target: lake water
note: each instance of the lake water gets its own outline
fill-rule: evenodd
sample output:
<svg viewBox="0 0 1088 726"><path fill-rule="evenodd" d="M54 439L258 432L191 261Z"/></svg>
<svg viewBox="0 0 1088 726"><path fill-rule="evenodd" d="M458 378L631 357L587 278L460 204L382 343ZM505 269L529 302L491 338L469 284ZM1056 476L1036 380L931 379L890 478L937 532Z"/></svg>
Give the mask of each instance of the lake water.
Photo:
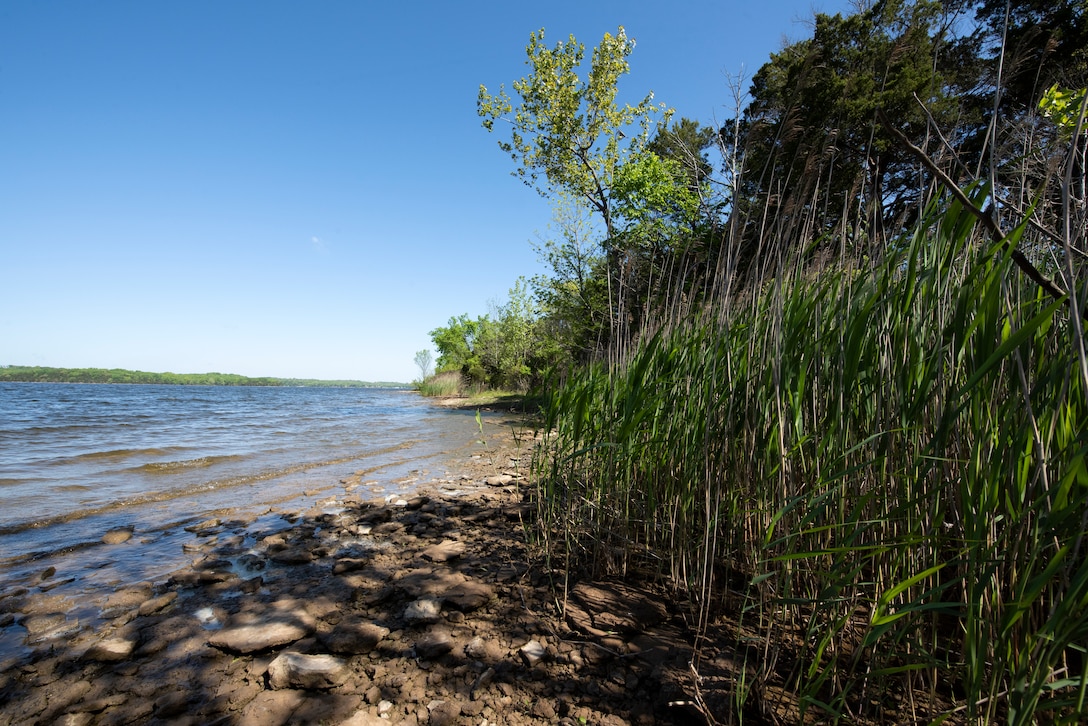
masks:
<svg viewBox="0 0 1088 726"><path fill-rule="evenodd" d="M0 383L0 594L18 587L41 588L41 572L56 566L56 592L89 597L128 582L158 579L188 562L179 543L189 536L183 528L226 510L275 517L279 512L305 509L330 496L346 494L341 479L361 474L359 493L365 500L403 496L420 484L443 477L443 464L461 453L470 455L477 427L474 413L438 408L413 392L382 389ZM131 527L138 546L100 544L103 533L115 527Z"/></svg>

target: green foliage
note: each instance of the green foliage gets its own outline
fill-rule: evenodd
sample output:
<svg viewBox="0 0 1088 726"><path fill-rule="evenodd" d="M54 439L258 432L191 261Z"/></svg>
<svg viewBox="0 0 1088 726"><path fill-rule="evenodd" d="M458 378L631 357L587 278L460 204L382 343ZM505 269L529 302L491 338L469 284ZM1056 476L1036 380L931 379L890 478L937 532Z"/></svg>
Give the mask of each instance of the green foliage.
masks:
<svg viewBox="0 0 1088 726"><path fill-rule="evenodd" d="M1086 96L1088 96L1088 90L1084 89L1076 90L1064 89L1055 84L1048 89L1044 94L1038 105L1041 112L1044 116L1052 120L1066 139L1071 138L1078 128L1084 131L1084 120Z"/></svg>
<svg viewBox="0 0 1088 726"><path fill-rule="evenodd" d="M638 151L646 144L656 115L669 116L663 107L652 104L652 92L634 106L617 103L618 79L630 70L627 59L634 49L634 41L629 39L621 26L615 36L606 33L594 51L585 80L579 76L586 49L573 36L549 49L544 43L544 30L532 33L526 51L530 73L512 84L519 99L516 105L503 86L494 96L481 84L477 105L484 127L492 132L498 119L511 124L510 140L499 144L517 162L516 175L545 195L562 190L583 201L601 215L608 237L612 235L613 223L612 178L630 150Z"/></svg>
<svg viewBox="0 0 1088 726"><path fill-rule="evenodd" d="M536 276L531 283L541 314L538 323L544 358L554 362L561 370L568 370L571 364L587 362L609 342L610 318L606 262L603 253L593 240L586 207L565 195L559 195L553 210L554 237L546 241L538 250L541 258L551 270L551 274Z"/></svg>
<svg viewBox="0 0 1088 726"><path fill-rule="evenodd" d="M486 387L519 390L526 390L548 364L540 343L537 313L525 281L519 279L511 290L509 299L505 304L494 306L491 313L472 320L466 315L451 318L447 326L434 329L430 334L440 354L437 365L439 373L459 371L468 387L479 390Z"/></svg>

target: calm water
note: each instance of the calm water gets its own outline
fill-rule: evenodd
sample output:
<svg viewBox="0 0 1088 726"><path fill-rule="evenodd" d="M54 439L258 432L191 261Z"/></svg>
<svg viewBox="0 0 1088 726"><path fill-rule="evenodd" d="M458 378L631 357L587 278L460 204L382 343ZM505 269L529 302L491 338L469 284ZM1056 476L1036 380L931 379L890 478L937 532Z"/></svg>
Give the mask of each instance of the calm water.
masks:
<svg viewBox="0 0 1088 726"><path fill-rule="evenodd" d="M411 392L373 389L232 387L0 383L0 590L34 584L47 566L57 566L57 577L72 581L56 591L84 597L129 582L160 577L188 562L180 548L185 526L224 510L263 512L313 506L318 499L345 494L341 478L363 472L363 498L408 494L415 482L443 476L442 464L471 445L476 428L474 414L440 409ZM103 532L118 526L134 527L134 545L100 545Z"/></svg>

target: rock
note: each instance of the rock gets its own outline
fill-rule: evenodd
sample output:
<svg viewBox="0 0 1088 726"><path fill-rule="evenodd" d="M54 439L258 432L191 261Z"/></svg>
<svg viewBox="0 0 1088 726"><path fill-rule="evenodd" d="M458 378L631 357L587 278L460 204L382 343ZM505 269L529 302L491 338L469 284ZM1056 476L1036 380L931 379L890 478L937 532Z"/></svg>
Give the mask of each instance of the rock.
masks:
<svg viewBox="0 0 1088 726"><path fill-rule="evenodd" d="M350 674L347 664L343 660L331 655L310 655L287 650L275 658L268 666L269 684L273 689L296 688L322 690L333 688L344 683Z"/></svg>
<svg viewBox="0 0 1088 726"><path fill-rule="evenodd" d="M197 534L199 536L204 536L212 533L210 531L219 527L221 523L219 519L214 518L183 528L188 532Z"/></svg>
<svg viewBox="0 0 1088 726"><path fill-rule="evenodd" d="M107 638L96 643L87 650L84 657L89 660L104 662L117 662L127 660L132 654L135 648L135 641L119 638Z"/></svg>
<svg viewBox="0 0 1088 726"><path fill-rule="evenodd" d="M295 565L306 564L312 562L314 558L314 554L309 548L301 546L296 546L273 552L270 556L271 560L280 564Z"/></svg>
<svg viewBox="0 0 1088 726"><path fill-rule="evenodd" d="M279 621L268 622L228 627L213 634L208 640L208 644L215 647L243 654L261 651L295 642L312 633L312 627L297 622Z"/></svg>
<svg viewBox="0 0 1088 726"><path fill-rule="evenodd" d="M478 635L465 645L464 650L466 657L478 661L489 662L498 661L502 656L502 650L499 645L492 640L486 640Z"/></svg>
<svg viewBox="0 0 1088 726"><path fill-rule="evenodd" d="M338 575L357 571L365 568L369 563L369 559L355 558L340 558L333 567L333 574Z"/></svg>
<svg viewBox="0 0 1088 726"><path fill-rule="evenodd" d="M430 726L448 726L456 723L461 714L461 706L455 702L446 700L432 700L427 706L429 714L429 718L428 722Z"/></svg>
<svg viewBox="0 0 1088 726"><path fill-rule="evenodd" d="M43 582L38 589L42 592L48 592L53 589L61 586L69 584L75 581L75 577L71 577L58 580L53 580L49 582Z"/></svg>
<svg viewBox="0 0 1088 726"><path fill-rule="evenodd" d="M430 501L429 497L421 495L414 497L408 501L406 506L409 511L416 511L427 505Z"/></svg>
<svg viewBox="0 0 1088 726"><path fill-rule="evenodd" d="M134 526L120 526L109 529L102 537L101 541L106 544L111 545L119 544L128 541L133 536Z"/></svg>
<svg viewBox="0 0 1088 726"><path fill-rule="evenodd" d="M548 722L554 722L556 716L556 712L554 706L550 700L546 699L540 699L533 705L532 714L537 717Z"/></svg>
<svg viewBox="0 0 1088 726"><path fill-rule="evenodd" d="M290 690L277 690L275 691L262 691L246 705L237 719L235 723L246 724L292 724L291 715L302 702L306 696L305 692Z"/></svg>
<svg viewBox="0 0 1088 726"><path fill-rule="evenodd" d="M567 606L567 620L572 627L599 637L605 637L612 633L635 634L643 632L666 619L667 611L660 599L647 593L620 583L579 583L571 591Z"/></svg>
<svg viewBox="0 0 1088 726"><path fill-rule="evenodd" d="M348 719L340 723L339 726L388 726L392 721L382 718L366 709L357 712Z"/></svg>
<svg viewBox="0 0 1088 726"><path fill-rule="evenodd" d="M101 612L103 618L113 618L138 608L147 600L151 592L151 586L145 585L119 590L105 599Z"/></svg>
<svg viewBox="0 0 1088 726"><path fill-rule="evenodd" d="M328 649L335 653L355 655L366 654L373 650L381 640L385 638L390 632L388 628L356 618L346 618L336 625L332 630L321 637L322 641Z"/></svg>
<svg viewBox="0 0 1088 726"><path fill-rule="evenodd" d="M486 485L494 487L500 487L508 485L515 480L513 476L506 474L499 474L485 477L484 482Z"/></svg>
<svg viewBox="0 0 1088 726"><path fill-rule="evenodd" d="M416 655L425 660L432 660L440 657L450 652L453 648L453 641L449 633L441 629L436 629L429 632L420 639L416 641L415 646Z"/></svg>
<svg viewBox="0 0 1088 726"><path fill-rule="evenodd" d="M535 640L531 640L519 649L519 654L527 666L531 667L543 660L546 650L542 644Z"/></svg>
<svg viewBox="0 0 1088 726"><path fill-rule="evenodd" d="M423 557L434 562L442 563L459 558L464 554L466 548L464 543L451 540L445 540L437 544L427 548L422 553Z"/></svg>
<svg viewBox="0 0 1088 726"><path fill-rule="evenodd" d="M145 616L162 611L174 602L177 598L177 591L169 591L161 595L145 601L139 606L138 613L141 616Z"/></svg>
<svg viewBox="0 0 1088 726"><path fill-rule="evenodd" d="M488 603L495 596L492 588L484 583L472 581L466 581L450 588L444 593L443 600L462 612L470 612L479 608Z"/></svg>
<svg viewBox="0 0 1088 726"><path fill-rule="evenodd" d="M39 576L39 580L44 580L50 578L56 574L56 568L53 566L48 566Z"/></svg>
<svg viewBox="0 0 1088 726"><path fill-rule="evenodd" d="M407 607L404 613L404 619L412 623L430 623L437 622L441 617L441 603L438 599L423 598L410 603Z"/></svg>
<svg viewBox="0 0 1088 726"><path fill-rule="evenodd" d="M27 630L29 637L40 636L63 627L67 624L65 613L52 613L32 614L23 619L20 624Z"/></svg>

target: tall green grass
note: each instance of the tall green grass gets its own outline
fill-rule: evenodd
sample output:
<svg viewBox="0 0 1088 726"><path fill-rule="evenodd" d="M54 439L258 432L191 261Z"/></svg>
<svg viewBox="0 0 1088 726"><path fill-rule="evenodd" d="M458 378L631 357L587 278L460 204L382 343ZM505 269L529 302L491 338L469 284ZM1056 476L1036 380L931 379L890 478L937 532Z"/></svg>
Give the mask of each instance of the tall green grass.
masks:
<svg viewBox="0 0 1088 726"><path fill-rule="evenodd" d="M973 216L953 202L930 208L928 220L871 268L784 266L764 285L721 300L702 316L648 334L621 364L589 367L555 390L545 408L546 447L535 459L542 532L555 569L601 575L636 570L666 578L687 594L691 624L699 634L733 621L763 649L732 689L733 709L714 718L733 722L772 692L791 691L802 714L822 720L886 720L892 712L925 722L1077 720L1085 715L1085 647L1088 642L1088 562L1084 537L1088 524L1088 395L1067 306L1046 298L1018 277L1005 247L979 239Z"/></svg>
<svg viewBox="0 0 1088 726"><path fill-rule="evenodd" d="M460 371L444 371L430 376L417 383L417 389L422 396L433 397L461 396L465 389L463 378Z"/></svg>

